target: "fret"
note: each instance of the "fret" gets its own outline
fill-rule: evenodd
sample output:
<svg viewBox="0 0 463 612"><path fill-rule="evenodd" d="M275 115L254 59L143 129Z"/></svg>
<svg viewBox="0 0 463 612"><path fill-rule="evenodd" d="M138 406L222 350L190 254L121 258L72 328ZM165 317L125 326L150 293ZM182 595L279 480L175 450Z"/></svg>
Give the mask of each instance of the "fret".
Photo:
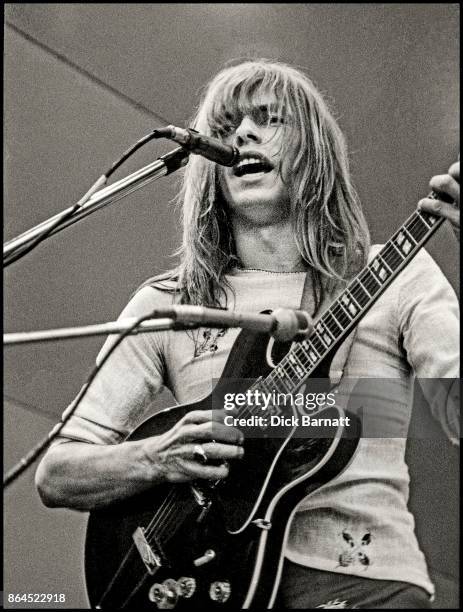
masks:
<svg viewBox="0 0 463 612"><path fill-rule="evenodd" d="M315 349L314 349L312 344L308 343L308 348L306 352L304 352L305 357L306 357L308 362L308 366L311 367L315 364L316 364L319 358L319 355Z"/></svg>
<svg viewBox="0 0 463 612"><path fill-rule="evenodd" d="M407 224L406 226L409 231L414 239L419 242L428 234L430 227L424 220L422 214L420 216L417 212Z"/></svg>
<svg viewBox="0 0 463 612"><path fill-rule="evenodd" d="M369 301L370 296L364 288L360 280L356 279L350 285L352 288L351 293L357 302L362 309Z"/></svg>
<svg viewBox="0 0 463 612"><path fill-rule="evenodd" d="M393 237L393 243L400 251L403 256L406 257L409 255L415 244L412 244L403 230L401 230Z"/></svg>
<svg viewBox="0 0 463 612"><path fill-rule="evenodd" d="M307 368L302 362L299 358L297 351L293 350L291 353L290 358L294 360L295 367L301 372L300 378L301 376L301 378L307 374Z"/></svg>
<svg viewBox="0 0 463 612"><path fill-rule="evenodd" d="M373 296L381 286L375 278L372 272L367 267L364 271L359 278L360 282L361 282L363 287L367 290L371 297Z"/></svg>
<svg viewBox="0 0 463 612"><path fill-rule="evenodd" d="M320 356L325 352L326 346L318 335L316 331L315 331L311 334L310 339L310 347L315 353L318 358Z"/></svg>
<svg viewBox="0 0 463 612"><path fill-rule="evenodd" d="M418 217L422 219L422 220L429 228L432 227L433 223L431 222L431 218L427 215L424 214L420 211L416 211L417 218Z"/></svg>
<svg viewBox="0 0 463 612"><path fill-rule="evenodd" d="M328 329L321 319L316 323L315 329L318 334L318 336L322 341L326 347L330 346L335 338Z"/></svg>
<svg viewBox="0 0 463 612"><path fill-rule="evenodd" d="M337 301L331 309L336 311L335 317L337 321L341 324L343 330L347 328L351 324L352 318L343 306L341 302ZM334 311L333 314L334 316Z"/></svg>
<svg viewBox="0 0 463 612"><path fill-rule="evenodd" d="M287 355L285 359L284 359L280 362L279 367L283 368L284 371L287 375L290 380L292 380L294 373L297 377L297 373L293 366L293 365Z"/></svg>
<svg viewBox="0 0 463 612"><path fill-rule="evenodd" d="M394 245L394 243L390 241L381 251L383 258L392 270L396 270L403 261L403 257L398 249L398 247ZM389 248L392 246L394 248Z"/></svg>
<svg viewBox="0 0 463 612"><path fill-rule="evenodd" d="M374 274L377 279L381 283L385 282L391 273L389 266L383 264L381 258L378 254L372 261L370 265L371 270Z"/></svg>
<svg viewBox="0 0 463 612"><path fill-rule="evenodd" d="M301 379L304 375L304 372L296 362L295 364L295 358L293 354L288 354L286 360L288 364L288 365L294 373L297 378L297 379Z"/></svg>
<svg viewBox="0 0 463 612"><path fill-rule="evenodd" d="M359 303L355 299L351 292L347 288L341 296L339 300L342 306L348 313L354 317L356 316L360 308Z"/></svg>
<svg viewBox="0 0 463 612"><path fill-rule="evenodd" d="M284 390L287 391L291 392L292 391L292 387L287 385L287 379L290 378L288 375L287 371L285 370L284 365L279 364L274 370L275 373L280 377L280 381L284 386Z"/></svg>
<svg viewBox="0 0 463 612"><path fill-rule="evenodd" d="M421 212L422 215L425 219L428 224L430 224L431 227L434 226L438 219L434 215L426 213Z"/></svg>
<svg viewBox="0 0 463 612"><path fill-rule="evenodd" d="M393 271L388 265L383 258L381 254L381 252L379 252L376 257L390 272L394 272Z"/></svg>
<svg viewBox="0 0 463 612"><path fill-rule="evenodd" d="M271 393L275 391L279 392L283 392L283 390L278 387L278 383L279 383L275 377L275 370L273 370L267 377L265 380L268 381L269 386L266 388L266 392L271 394ZM287 391L285 390L284 390L285 393Z"/></svg>
<svg viewBox="0 0 463 612"><path fill-rule="evenodd" d="M368 290L364 285L360 279L361 278L357 279L359 284L367 295L369 299L370 297L371 299L371 295ZM369 301L368 299L367 301Z"/></svg>
<svg viewBox="0 0 463 612"><path fill-rule="evenodd" d="M413 245L416 246L417 243L416 242L411 234L408 230L406 226L405 225L401 228L402 230L406 236Z"/></svg>
<svg viewBox="0 0 463 612"><path fill-rule="evenodd" d="M322 317L323 322L335 339L339 336L339 330L343 331L343 327L339 323L330 308Z"/></svg>
<svg viewBox="0 0 463 612"><path fill-rule="evenodd" d="M353 294L348 287L344 292L343 296L344 295L349 298L350 296L351 300L353 300L355 304L353 305L357 305L358 308L360 308L360 304Z"/></svg>
<svg viewBox="0 0 463 612"><path fill-rule="evenodd" d="M294 350L294 351L297 355L299 360L304 368L307 368L308 365L311 364L311 360L310 360L308 352L306 350L306 341L302 341L304 342L299 343ZM300 357L299 355L298 353L300 353ZM305 358L305 363L304 361Z"/></svg>
<svg viewBox="0 0 463 612"><path fill-rule="evenodd" d="M265 379L265 383L256 381L255 385L261 388L268 393L277 393L285 398L291 397L291 393L306 376L315 369L329 351L347 332L354 320L361 318L392 280L396 271L405 265L435 230L442 220L428 213L415 212L376 255L368 265L348 286L331 306L317 321L313 331L309 338L295 344L294 348L272 371ZM278 406L270 404L268 413L283 413Z"/></svg>
<svg viewBox="0 0 463 612"><path fill-rule="evenodd" d="M270 393L270 389L266 386L265 381L261 381L259 386L261 390L262 389L263 389L264 393L268 394Z"/></svg>

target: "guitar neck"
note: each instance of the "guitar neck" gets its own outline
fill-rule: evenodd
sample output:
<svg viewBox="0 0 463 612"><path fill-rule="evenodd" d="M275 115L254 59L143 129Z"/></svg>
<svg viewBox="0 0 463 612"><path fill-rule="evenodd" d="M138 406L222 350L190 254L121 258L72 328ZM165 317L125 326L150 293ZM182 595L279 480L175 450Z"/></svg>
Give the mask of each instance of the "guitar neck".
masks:
<svg viewBox="0 0 463 612"><path fill-rule="evenodd" d="M397 276L410 262L427 241L443 222L444 218L416 210L385 244L368 265L356 276L323 314L318 318L312 334L305 340L295 345L264 380L259 382L259 387L267 391L273 389L282 393L293 393L300 387L308 376L318 367L328 354L340 345Z"/></svg>

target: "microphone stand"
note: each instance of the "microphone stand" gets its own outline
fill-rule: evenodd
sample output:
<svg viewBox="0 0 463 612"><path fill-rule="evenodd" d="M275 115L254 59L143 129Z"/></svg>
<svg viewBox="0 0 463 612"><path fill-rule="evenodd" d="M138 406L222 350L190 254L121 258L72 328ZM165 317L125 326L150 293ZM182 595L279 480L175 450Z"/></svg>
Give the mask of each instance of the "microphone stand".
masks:
<svg viewBox="0 0 463 612"><path fill-rule="evenodd" d="M130 333L134 334L172 329L177 330L195 329L201 327L223 328L238 327L255 331L272 333L284 325L286 331L289 317L289 332L292 336L301 331L296 324L296 320L289 310L285 310L283 316L280 309L278 318L268 314L242 313L228 311L224 309L215 309L198 306L181 305L164 308L155 311L135 329ZM101 335L119 334L130 329L138 318L126 318L117 321L85 326L25 332L6 333L3 337L3 345L10 345L44 341Z"/></svg>
<svg viewBox="0 0 463 612"><path fill-rule="evenodd" d="M26 332L19 332L7 333L3 335L3 342L4 346L30 343L92 336L118 334L128 330L136 319L128 318L124 323L120 322L110 322L98 324L75 327L63 328ZM152 331L161 331L175 328L175 320L167 317L154 320L144 321L134 330L130 333L135 334ZM195 327L192 325L187 328Z"/></svg>
<svg viewBox="0 0 463 612"><path fill-rule="evenodd" d="M179 147L146 166L111 185L96 192L70 216L73 206L63 211L5 243L3 247L3 262L20 247L26 247L55 224L62 218L62 223L58 223L48 234L52 235L85 217L97 210L122 198L145 185L163 176L170 174L186 164L189 153L185 148Z"/></svg>

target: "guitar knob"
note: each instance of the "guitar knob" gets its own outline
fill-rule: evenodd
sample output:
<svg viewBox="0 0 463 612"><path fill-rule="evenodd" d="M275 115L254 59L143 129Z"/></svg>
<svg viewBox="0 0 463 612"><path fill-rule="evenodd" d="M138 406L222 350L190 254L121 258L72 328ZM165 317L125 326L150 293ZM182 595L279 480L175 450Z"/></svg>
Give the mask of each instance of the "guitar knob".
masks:
<svg viewBox="0 0 463 612"><path fill-rule="evenodd" d="M150 589L148 595L149 599L156 604L159 609L173 609L178 601L178 585L176 581L172 579L167 579L161 584L156 582Z"/></svg>
<svg viewBox="0 0 463 612"><path fill-rule="evenodd" d="M211 600L215 601L219 603L225 603L229 599L231 592L231 584L227 581L214 581L210 586L209 593Z"/></svg>
<svg viewBox="0 0 463 612"><path fill-rule="evenodd" d="M190 598L194 593L196 589L196 580L191 577L180 577L177 582L179 596L185 598Z"/></svg>

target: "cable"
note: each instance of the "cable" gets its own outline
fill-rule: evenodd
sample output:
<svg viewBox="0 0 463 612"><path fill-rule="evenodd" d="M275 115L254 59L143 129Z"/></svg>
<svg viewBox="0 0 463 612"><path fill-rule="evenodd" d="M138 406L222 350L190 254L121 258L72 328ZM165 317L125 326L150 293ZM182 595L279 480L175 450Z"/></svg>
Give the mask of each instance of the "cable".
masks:
<svg viewBox="0 0 463 612"><path fill-rule="evenodd" d="M11 255L7 257L2 266L6 267L24 256L35 248L49 236L53 230L61 225L62 222L67 220L72 217L99 187L105 184L106 180L102 181L105 175L102 175L82 198L65 214L58 219L49 227L45 230L30 243L23 247L19 247L13 251Z"/></svg>
<svg viewBox="0 0 463 612"><path fill-rule="evenodd" d="M93 185L79 201L65 214L58 219L38 236L29 244L23 247L18 247L4 260L3 265L4 268L18 260L38 246L42 242L58 227L65 221L71 218L90 198L97 190L104 186L111 175L135 152L149 141L156 138L161 138L170 132L162 128L160 129L155 129L143 137L125 151Z"/></svg>
<svg viewBox="0 0 463 612"><path fill-rule="evenodd" d="M104 175L108 179L119 166L124 162L137 150L152 139L161 138L166 135L170 134L170 130L164 128L159 129L155 129L143 137L139 140L122 154L120 158L115 162L112 165Z"/></svg>
<svg viewBox="0 0 463 612"><path fill-rule="evenodd" d="M87 380L86 384L82 387L75 400L72 410L49 432L45 438L41 441L10 470L8 472L4 478L3 485L5 489L15 480L38 458L46 448L58 435L64 426L75 412L95 378L112 353L126 337L144 321L153 317L153 312L137 319L131 327L118 336L115 342L109 349L102 359L100 363L95 366Z"/></svg>

